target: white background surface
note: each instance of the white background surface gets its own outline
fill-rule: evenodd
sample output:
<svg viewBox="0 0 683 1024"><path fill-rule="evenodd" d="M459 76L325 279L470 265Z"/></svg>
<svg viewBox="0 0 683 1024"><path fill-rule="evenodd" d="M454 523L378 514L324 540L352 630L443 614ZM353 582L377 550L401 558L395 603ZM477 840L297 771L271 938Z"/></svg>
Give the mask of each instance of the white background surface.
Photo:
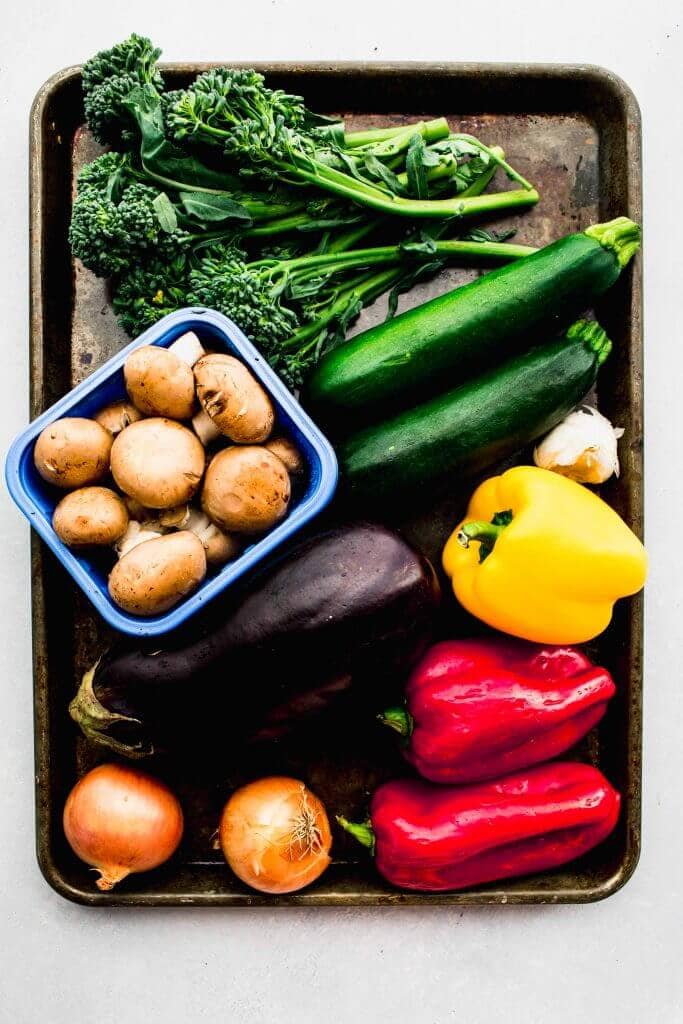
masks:
<svg viewBox="0 0 683 1024"><path fill-rule="evenodd" d="M580 1019L588 1024L674 1024L683 1020L681 784L683 753L681 654L681 380L683 372L681 130L683 11L679 2L463 2L404 3L259 0L213 4L20 0L6 9L0 43L0 286L3 320L0 421L2 451L27 419L27 130L30 101L41 83L58 68L76 63L134 31L150 35L164 50L165 59L359 59L579 61L606 65L626 79L640 100L645 125L647 537L652 562L647 601L644 846L640 866L625 890L602 904L584 907L450 911L443 909L240 911L93 911L69 904L53 893L41 878L34 859L28 527L0 493L0 791L0 1023L88 1024L223 1021L239 1024L374 1021L559 1024Z"/></svg>

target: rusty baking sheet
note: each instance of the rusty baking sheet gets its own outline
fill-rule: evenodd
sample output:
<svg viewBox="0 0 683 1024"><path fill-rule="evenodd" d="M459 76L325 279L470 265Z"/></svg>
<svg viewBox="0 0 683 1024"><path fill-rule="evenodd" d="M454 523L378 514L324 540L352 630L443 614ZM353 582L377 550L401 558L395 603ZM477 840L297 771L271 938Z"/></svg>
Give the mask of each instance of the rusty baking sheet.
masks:
<svg viewBox="0 0 683 1024"><path fill-rule="evenodd" d="M424 905L586 902L609 896L625 883L636 866L640 843L642 651L642 599L621 602L609 630L591 646L590 653L613 672L619 690L604 720L571 755L597 764L624 795L619 827L607 841L580 860L556 871L459 893L431 895L398 892L384 883L363 851L337 831L331 867L316 884L296 895L266 896L247 889L230 873L211 842L224 799L243 778L278 771L304 778L334 814L359 815L376 783L406 770L391 741L371 720L358 726L352 739L328 735L276 746L256 769L227 763L221 780L192 777L184 767L167 760L159 769L178 791L187 815L186 835L178 855L161 870L129 878L110 894L96 891L91 872L70 853L61 831L64 799L77 777L103 757L84 743L68 716L66 708L83 671L108 642L107 632L81 593L34 536L32 558L37 836L38 858L47 881L63 896L90 905ZM303 94L315 109L343 114L354 128L446 114L452 126L503 146L510 161L540 189L541 203L530 212L500 222L519 227L518 241L538 246L571 231L624 214L641 222L640 124L637 103L625 83L601 68L576 66L444 64L298 65L262 65L272 84ZM105 283L72 265L66 238L75 170L99 151L83 126L79 70L62 71L46 83L35 100L30 122L31 320L31 417L35 417L116 351L125 339L111 312ZM600 404L606 415L627 430L620 450L623 474L604 488L605 497L642 536L642 349L640 261L638 257L596 310L616 346L600 378ZM400 525L434 560L464 499L463 495ZM413 305L468 279L475 272L449 268L437 279L414 288L402 301ZM174 65L164 68L168 85L175 89L207 65ZM356 330L383 317L383 302L364 312Z"/></svg>

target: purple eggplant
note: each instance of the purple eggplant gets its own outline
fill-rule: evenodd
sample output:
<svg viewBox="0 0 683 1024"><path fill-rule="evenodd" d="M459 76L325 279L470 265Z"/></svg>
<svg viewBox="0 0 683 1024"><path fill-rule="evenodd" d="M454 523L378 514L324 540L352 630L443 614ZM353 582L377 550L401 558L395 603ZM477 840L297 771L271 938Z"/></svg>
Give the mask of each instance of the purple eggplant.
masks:
<svg viewBox="0 0 683 1024"><path fill-rule="evenodd" d="M206 742L215 730L238 741L275 739L334 705L350 690L411 666L429 644L440 595L438 582L430 562L396 533L380 525L361 523L331 528L298 545L271 568L227 600L219 602L188 630L169 636L163 650L133 646L129 640L119 641L85 675L69 711L88 739L130 757Z"/></svg>

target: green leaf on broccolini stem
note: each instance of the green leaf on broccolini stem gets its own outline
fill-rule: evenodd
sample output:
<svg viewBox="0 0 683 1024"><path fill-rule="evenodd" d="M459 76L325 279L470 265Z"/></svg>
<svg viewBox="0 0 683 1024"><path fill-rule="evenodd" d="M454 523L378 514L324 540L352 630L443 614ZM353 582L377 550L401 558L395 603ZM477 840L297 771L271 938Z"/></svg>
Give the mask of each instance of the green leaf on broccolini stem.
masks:
<svg viewBox="0 0 683 1024"><path fill-rule="evenodd" d="M411 290L416 283L440 271L444 265L444 259L436 259L429 262L418 264L405 272L391 289L388 296L386 320L392 319L397 311L399 296Z"/></svg>
<svg viewBox="0 0 683 1024"><path fill-rule="evenodd" d="M488 242L504 242L515 236L518 233L516 228L498 231L492 231L490 232L480 228L474 228L459 237L464 241L473 241L485 243Z"/></svg>
<svg viewBox="0 0 683 1024"><path fill-rule="evenodd" d="M304 125L309 131L312 137L320 141L322 145L329 145L333 147L343 147L345 142L345 129L344 122L330 119L328 123L318 123L314 125L310 124L307 116ZM323 121L322 115L315 115L315 119ZM307 111L308 116L311 112Z"/></svg>
<svg viewBox="0 0 683 1024"><path fill-rule="evenodd" d="M176 212L167 194L161 191L156 197L152 203L162 230L171 233L177 230L178 222Z"/></svg>
<svg viewBox="0 0 683 1024"><path fill-rule="evenodd" d="M437 167L440 161L438 154L426 146L424 139L421 135L417 134L411 138L406 157L406 172L408 180L408 190L410 195L418 199L428 199L429 191L427 169Z"/></svg>
<svg viewBox="0 0 683 1024"><path fill-rule="evenodd" d="M437 250L435 238L427 232L420 231L417 235L409 238L400 243L400 247L403 252L407 254L424 255L433 255Z"/></svg>
<svg viewBox="0 0 683 1024"><path fill-rule="evenodd" d="M371 179L376 180L381 180L391 192L398 195L407 196L408 192L406 188L402 183L397 175L388 167L373 155L370 154L364 157L364 165Z"/></svg>
<svg viewBox="0 0 683 1024"><path fill-rule="evenodd" d="M179 192L178 196L183 208L187 215L202 223L220 223L228 220L233 221L238 220L248 224L252 223L252 218L247 208L228 195L219 195L202 192L184 192Z"/></svg>

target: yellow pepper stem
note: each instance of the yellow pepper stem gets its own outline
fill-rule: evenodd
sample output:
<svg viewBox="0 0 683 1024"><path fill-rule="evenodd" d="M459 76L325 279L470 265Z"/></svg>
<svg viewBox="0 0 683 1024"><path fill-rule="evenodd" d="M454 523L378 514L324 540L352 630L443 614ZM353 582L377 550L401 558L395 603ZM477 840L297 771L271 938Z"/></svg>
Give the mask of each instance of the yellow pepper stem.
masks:
<svg viewBox="0 0 683 1024"><path fill-rule="evenodd" d="M487 522L482 520L465 523L458 532L457 540L463 547L468 548L473 540L480 543L480 563L484 561L492 551L499 536L512 520L512 512L509 510L496 513L491 521Z"/></svg>

